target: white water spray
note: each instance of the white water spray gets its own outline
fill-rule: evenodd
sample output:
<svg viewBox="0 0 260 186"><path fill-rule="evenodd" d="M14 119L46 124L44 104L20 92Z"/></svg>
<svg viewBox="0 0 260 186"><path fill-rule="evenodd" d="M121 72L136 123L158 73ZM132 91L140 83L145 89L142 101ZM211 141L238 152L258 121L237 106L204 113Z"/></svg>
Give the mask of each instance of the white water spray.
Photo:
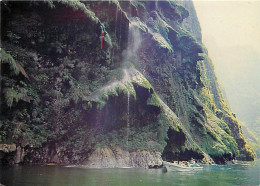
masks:
<svg viewBox="0 0 260 186"><path fill-rule="evenodd" d="M130 23L129 24L128 42L128 44L127 49L123 52L124 60L132 61L133 62L138 60L137 53L141 45L142 41L141 34L139 28Z"/></svg>
<svg viewBox="0 0 260 186"><path fill-rule="evenodd" d="M119 34L118 39L119 37L118 42L118 48L120 49L121 38L122 36L121 37L121 32L122 18L122 13L120 10L120 20L119 25L120 23L119 28Z"/></svg>
<svg viewBox="0 0 260 186"><path fill-rule="evenodd" d="M128 43L127 49L123 52L123 54L124 61L129 61L134 62L138 60L137 54L139 47L140 49L141 41L142 41L140 32L138 28L129 23ZM130 124L130 94L128 90L127 95L127 126L126 130L127 134L126 138L126 144L129 151L129 142ZM130 69L124 69L125 74L125 78L128 78L128 70Z"/></svg>
<svg viewBox="0 0 260 186"><path fill-rule="evenodd" d="M128 149L129 136L130 128L130 94L128 90L127 95L127 139L126 144Z"/></svg>
<svg viewBox="0 0 260 186"><path fill-rule="evenodd" d="M116 19L115 30L115 34L116 36L117 25L118 13L118 7L117 5L116 14Z"/></svg>

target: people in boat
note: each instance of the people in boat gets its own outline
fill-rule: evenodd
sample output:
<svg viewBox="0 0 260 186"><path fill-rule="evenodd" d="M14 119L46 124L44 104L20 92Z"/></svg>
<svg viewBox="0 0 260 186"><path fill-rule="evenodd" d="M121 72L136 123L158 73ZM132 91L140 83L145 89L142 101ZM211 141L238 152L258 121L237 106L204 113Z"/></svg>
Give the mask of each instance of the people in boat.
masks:
<svg viewBox="0 0 260 186"><path fill-rule="evenodd" d="M199 167L201 166L197 163L196 162L193 158L189 161L174 161L172 162L173 164L185 167Z"/></svg>

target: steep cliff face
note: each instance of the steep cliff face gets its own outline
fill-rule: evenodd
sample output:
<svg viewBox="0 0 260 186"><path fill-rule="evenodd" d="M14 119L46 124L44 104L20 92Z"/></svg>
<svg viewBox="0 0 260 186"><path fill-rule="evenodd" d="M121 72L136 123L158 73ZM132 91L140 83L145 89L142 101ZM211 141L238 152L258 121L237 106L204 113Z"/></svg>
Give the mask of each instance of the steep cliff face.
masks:
<svg viewBox="0 0 260 186"><path fill-rule="evenodd" d="M233 138L236 140L240 154L237 158L243 160L252 158L251 155L255 156L255 154L250 147L246 144L244 136L242 130L241 126L240 121L237 120L235 114L231 112L230 107L229 109L228 103L223 93L222 93L220 85L219 85L216 77L214 71L214 66L208 56L204 60L205 69L204 70L209 81L207 85L208 86L213 97L214 103L216 107L216 116L221 118L226 122L231 130ZM191 17L189 21L187 18L188 24L184 22L185 29L186 28L196 37L198 41L202 43L199 22L197 18L195 10L193 4L189 1L182 1L181 3L185 6L192 16ZM207 55L207 51L205 48L204 51ZM223 116L221 117L221 112L223 112Z"/></svg>
<svg viewBox="0 0 260 186"><path fill-rule="evenodd" d="M143 2L134 1L90 2L69 2L65 1L55 2L2 2L2 34L1 69L2 74L0 143L16 144L17 150L1 161L35 163L79 164L89 167L123 167L127 166L144 167L155 164L161 164L162 160L186 160L192 158L208 161L216 160L217 164L236 157L246 160L254 159L253 154L247 146L239 123L229 110L218 86L213 67L201 42L200 28L192 2L159 1Z"/></svg>

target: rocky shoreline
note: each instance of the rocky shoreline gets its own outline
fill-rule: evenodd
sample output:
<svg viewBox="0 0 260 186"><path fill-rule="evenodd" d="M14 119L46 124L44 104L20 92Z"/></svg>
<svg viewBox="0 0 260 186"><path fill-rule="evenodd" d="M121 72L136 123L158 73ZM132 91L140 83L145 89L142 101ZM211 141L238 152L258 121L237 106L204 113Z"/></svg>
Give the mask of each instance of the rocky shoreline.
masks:
<svg viewBox="0 0 260 186"><path fill-rule="evenodd" d="M90 168L122 168L127 167L144 168L148 168L149 166L162 165L163 160L160 152L151 152L143 150L138 150L135 152L129 152L118 147L114 149L106 148L98 148L91 153L83 162L78 162L74 165L81 167ZM59 159L58 154L53 155L57 158L50 159L46 159L38 163L32 162L31 163L25 160L25 156L27 155L28 151L24 148L20 146L16 147L16 144L7 145L9 144L0 144L0 164L17 164L21 163L28 164L37 164L48 165L52 164L57 165L71 165L70 163Z"/></svg>
<svg viewBox="0 0 260 186"><path fill-rule="evenodd" d="M158 165L162 165L163 160L162 160L160 152L153 152L137 150L136 152L132 152L130 153L118 147L114 150L112 150L108 148L99 148L94 151L90 156L87 161L83 163L82 167L93 168L125 168L123 167L147 168L150 166Z"/></svg>
<svg viewBox="0 0 260 186"><path fill-rule="evenodd" d="M107 148L98 148L84 158L75 156L74 159L80 160L75 163L70 162L66 161L67 157L61 156L61 153L52 154L51 158L46 156L41 158L40 162L38 156L38 161L34 159L34 161L28 161L28 157L30 159L32 158L26 156L31 149L29 150L23 147L12 144L0 144L0 164L7 164L11 165L16 164L23 164L28 165L32 164L41 165L50 165L69 166L73 166L85 168L154 168L163 167L163 160L161 152L151 152L144 150L138 150L133 152L129 152L119 147L113 149ZM216 163L209 157L206 156L202 159L195 159L196 162L203 165L211 165ZM234 159L225 159L227 160L219 164L229 164L234 162ZM191 156L190 159L194 159Z"/></svg>

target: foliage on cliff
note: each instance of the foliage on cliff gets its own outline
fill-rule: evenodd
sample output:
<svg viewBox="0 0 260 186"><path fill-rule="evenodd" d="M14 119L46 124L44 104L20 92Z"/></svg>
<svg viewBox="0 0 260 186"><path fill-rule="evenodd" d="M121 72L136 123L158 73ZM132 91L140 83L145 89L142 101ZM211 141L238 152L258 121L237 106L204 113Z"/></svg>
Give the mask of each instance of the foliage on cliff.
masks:
<svg viewBox="0 0 260 186"><path fill-rule="evenodd" d="M221 163L223 157L230 159L238 156L239 152L242 159L253 159L253 152L248 148L237 120L232 115L219 89L212 64L198 36L196 29L198 25L187 27L187 21L183 25L183 20L188 19L189 13L185 6L173 1L143 2L131 1L92 2L63 1L30 2L2 2L2 20L1 81L2 85L1 98L1 104L0 143L15 143L28 151L27 160L40 163L50 161L47 157L37 156L46 147L53 149L58 155L59 162L79 163L98 147L116 148L118 146L130 151L135 151L139 149L162 152L165 159L187 159L193 156L200 159L209 155ZM104 46L101 50L101 24L104 30ZM80 157L77 161L72 157Z"/></svg>

